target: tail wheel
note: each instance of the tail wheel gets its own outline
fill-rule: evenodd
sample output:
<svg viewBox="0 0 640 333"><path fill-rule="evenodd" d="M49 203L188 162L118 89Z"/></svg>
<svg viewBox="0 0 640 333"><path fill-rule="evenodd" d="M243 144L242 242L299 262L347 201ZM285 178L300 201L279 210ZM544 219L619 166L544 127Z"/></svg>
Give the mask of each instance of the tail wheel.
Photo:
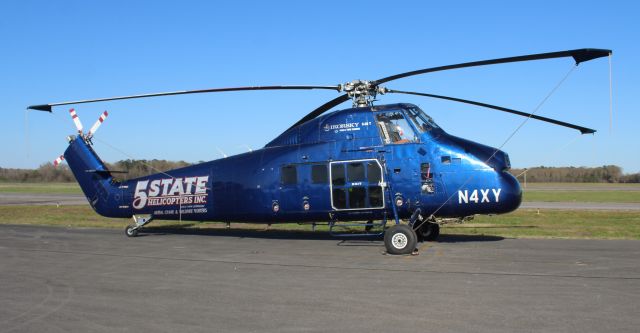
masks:
<svg viewBox="0 0 640 333"><path fill-rule="evenodd" d="M417 236L414 230L410 227L406 225L399 224L391 227L385 231L384 237L384 241L386 249L389 254L411 254L415 250L417 243Z"/></svg>
<svg viewBox="0 0 640 333"><path fill-rule="evenodd" d="M425 222L418 228L417 233L421 241L435 241L439 237L440 229L439 225L436 223Z"/></svg>
<svg viewBox="0 0 640 333"><path fill-rule="evenodd" d="M135 237L138 235L138 231L136 227L133 225L128 225L125 230L125 234L129 237Z"/></svg>

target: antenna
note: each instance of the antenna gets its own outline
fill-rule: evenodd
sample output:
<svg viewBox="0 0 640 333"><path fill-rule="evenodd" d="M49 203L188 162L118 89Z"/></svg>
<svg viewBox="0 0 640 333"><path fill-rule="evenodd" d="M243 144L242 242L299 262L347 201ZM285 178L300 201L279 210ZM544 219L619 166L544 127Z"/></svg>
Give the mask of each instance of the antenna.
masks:
<svg viewBox="0 0 640 333"><path fill-rule="evenodd" d="M249 145L245 144L241 144L241 145L235 147L243 147L247 149L249 153L250 152L253 152L253 150Z"/></svg>
<svg viewBox="0 0 640 333"><path fill-rule="evenodd" d="M223 157L223 158L227 158L228 157L220 148L216 147L216 148Z"/></svg>

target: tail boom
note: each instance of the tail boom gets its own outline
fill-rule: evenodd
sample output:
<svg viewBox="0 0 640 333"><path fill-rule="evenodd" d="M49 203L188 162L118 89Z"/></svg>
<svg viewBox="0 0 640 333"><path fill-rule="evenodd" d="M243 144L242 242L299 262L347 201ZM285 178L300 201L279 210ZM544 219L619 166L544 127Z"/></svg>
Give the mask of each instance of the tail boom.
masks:
<svg viewBox="0 0 640 333"><path fill-rule="evenodd" d="M93 209L99 214L106 217L131 217L133 214L131 209L125 198L126 193L126 189L121 188L119 184L115 182L111 174L106 166L91 147L85 140L81 134L74 137L69 137L69 146L66 150L63 156L70 168Z"/></svg>

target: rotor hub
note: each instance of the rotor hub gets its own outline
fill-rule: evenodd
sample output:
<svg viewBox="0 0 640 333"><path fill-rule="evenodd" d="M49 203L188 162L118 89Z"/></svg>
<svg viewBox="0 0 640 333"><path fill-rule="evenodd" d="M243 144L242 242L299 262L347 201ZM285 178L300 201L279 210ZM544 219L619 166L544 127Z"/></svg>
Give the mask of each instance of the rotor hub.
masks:
<svg viewBox="0 0 640 333"><path fill-rule="evenodd" d="M364 107L371 106L375 100L377 94L383 94L387 92L386 88L379 86L370 81L362 80L355 80L339 85L340 91L346 92L348 96L352 99L353 103L353 107Z"/></svg>

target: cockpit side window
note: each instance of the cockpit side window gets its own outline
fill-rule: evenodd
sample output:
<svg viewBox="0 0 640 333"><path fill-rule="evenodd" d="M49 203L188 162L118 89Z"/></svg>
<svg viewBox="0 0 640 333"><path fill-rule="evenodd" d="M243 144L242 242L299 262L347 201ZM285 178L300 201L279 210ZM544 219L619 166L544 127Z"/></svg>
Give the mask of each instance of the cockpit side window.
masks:
<svg viewBox="0 0 640 333"><path fill-rule="evenodd" d="M417 142L417 137L412 128L400 111L392 111L388 112L383 112L376 114L376 122L382 138L385 144L400 144L412 142Z"/></svg>
<svg viewBox="0 0 640 333"><path fill-rule="evenodd" d="M429 132L435 128L439 128L437 124L433 120L432 118L425 114L418 108L411 108L406 111L409 117L417 129L421 132Z"/></svg>

